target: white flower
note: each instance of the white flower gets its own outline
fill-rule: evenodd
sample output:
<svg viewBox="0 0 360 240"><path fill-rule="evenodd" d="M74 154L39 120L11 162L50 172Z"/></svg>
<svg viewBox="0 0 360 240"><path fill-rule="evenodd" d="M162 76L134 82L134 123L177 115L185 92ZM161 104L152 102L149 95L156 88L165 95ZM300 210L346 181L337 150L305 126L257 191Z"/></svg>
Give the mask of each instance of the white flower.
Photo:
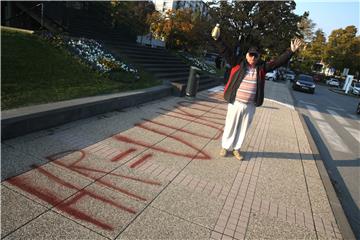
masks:
<svg viewBox="0 0 360 240"><path fill-rule="evenodd" d="M105 60L107 62L111 62L115 65L119 66L122 69L128 72L137 72L137 70L129 67L124 62L118 61L109 53L105 53L100 44L94 40L89 40L81 38L76 41L72 39L68 40L69 41L64 41L70 48L74 49L75 53L80 57L86 61L92 64L100 71L107 72L111 70L111 68L104 64L100 63L101 60Z"/></svg>

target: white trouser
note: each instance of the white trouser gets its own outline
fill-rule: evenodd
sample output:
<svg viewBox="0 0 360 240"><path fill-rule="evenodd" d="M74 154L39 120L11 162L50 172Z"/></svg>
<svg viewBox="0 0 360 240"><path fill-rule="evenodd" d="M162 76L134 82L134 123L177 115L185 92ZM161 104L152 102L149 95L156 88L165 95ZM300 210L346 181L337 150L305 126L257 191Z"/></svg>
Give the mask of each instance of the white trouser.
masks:
<svg viewBox="0 0 360 240"><path fill-rule="evenodd" d="M233 104L229 103L226 118L224 130L222 138L222 148L232 151L233 149L238 150L240 149L245 138L246 133L249 126L253 118L255 111L255 107L254 103L247 104L237 101L236 100Z"/></svg>

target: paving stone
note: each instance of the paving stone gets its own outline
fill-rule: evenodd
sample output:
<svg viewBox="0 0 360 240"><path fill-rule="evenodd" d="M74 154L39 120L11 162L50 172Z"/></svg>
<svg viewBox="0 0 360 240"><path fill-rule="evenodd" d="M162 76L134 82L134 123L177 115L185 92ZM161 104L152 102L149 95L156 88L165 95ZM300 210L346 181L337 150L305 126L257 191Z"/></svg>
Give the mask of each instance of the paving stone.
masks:
<svg viewBox="0 0 360 240"><path fill-rule="evenodd" d="M1 185L1 236L2 238L7 235L11 232L21 227L42 214L48 210L46 208L23 196L9 189L3 185Z"/></svg>
<svg viewBox="0 0 360 240"><path fill-rule="evenodd" d="M106 237L114 239L145 207L145 200L143 200L130 189L114 189L103 185L99 183L94 183L76 194L58 206L54 211L81 224Z"/></svg>
<svg viewBox="0 0 360 240"><path fill-rule="evenodd" d="M27 224L13 233L9 235L4 239L8 240L13 239L52 239L56 240L69 239L80 239L103 240L108 239L78 224L51 211L49 211L36 219Z"/></svg>
<svg viewBox="0 0 360 240"><path fill-rule="evenodd" d="M150 207L148 207L126 230L119 235L116 239L165 239L163 238L172 239L209 239L211 231L206 228L185 220L163 211Z"/></svg>
<svg viewBox="0 0 360 240"><path fill-rule="evenodd" d="M55 165L51 163L47 164L20 175L7 180L1 183L13 190L22 194L46 207L50 208L58 204L62 201L74 194L84 187L88 185L91 181L83 176L67 169Z"/></svg>
<svg viewBox="0 0 360 240"><path fill-rule="evenodd" d="M194 192L188 189L181 186L170 184L154 201L151 206L167 212L173 215L201 225L210 228L214 227L220 212L222 205L222 201L213 198L209 198L209 196L203 193Z"/></svg>
<svg viewBox="0 0 360 240"><path fill-rule="evenodd" d="M246 239L306 239L316 239L316 234L305 228L294 225L281 220L260 214L253 213L250 217L248 228L246 234Z"/></svg>
<svg viewBox="0 0 360 240"><path fill-rule="evenodd" d="M32 165L41 165L47 162L45 159L32 156L32 155L22 152L10 145L5 144L1 144L1 181L2 181L11 177L19 175L32 169Z"/></svg>
<svg viewBox="0 0 360 240"><path fill-rule="evenodd" d="M332 232L330 227L336 224L310 149L298 115L292 106L293 101L286 84L270 82L266 84L266 98L262 107L258 108L241 151L246 160L238 161L231 154L227 157L220 157L221 136L227 105L222 99L221 93L216 93L212 102L204 100L210 92L202 91L194 101L172 97L116 112L108 113L3 142L6 163L4 172L12 174L26 173L19 176L26 185L10 184L8 180L1 184L11 189L6 189L5 201L26 206L12 212L26 222L12 225L13 218L8 216L4 226L9 238L39 238L50 239L54 236L65 238L93 239L106 237L112 239L257 239L261 238L282 239L316 238L314 224L320 230L319 223L323 223L322 230L317 232L319 239L332 238L339 235L339 230ZM27 161L39 164L52 160L41 168L28 171L26 164L19 161L19 165L11 163L11 159L20 159L27 156ZM47 221L50 228L44 229ZM34 209L25 213L26 208Z"/></svg>

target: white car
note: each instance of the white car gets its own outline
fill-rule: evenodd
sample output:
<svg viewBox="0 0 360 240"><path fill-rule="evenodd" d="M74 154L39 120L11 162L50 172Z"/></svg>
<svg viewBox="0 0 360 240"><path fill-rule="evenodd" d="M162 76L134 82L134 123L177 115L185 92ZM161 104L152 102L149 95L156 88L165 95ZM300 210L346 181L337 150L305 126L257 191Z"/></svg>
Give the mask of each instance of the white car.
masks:
<svg viewBox="0 0 360 240"><path fill-rule="evenodd" d="M267 72L265 76L265 80L276 81L277 79L277 70L272 70L274 71Z"/></svg>
<svg viewBox="0 0 360 240"><path fill-rule="evenodd" d="M352 93L356 95L360 95L360 83L354 83L354 86L352 86Z"/></svg>
<svg viewBox="0 0 360 240"><path fill-rule="evenodd" d="M287 70L285 73L285 77L287 80L294 81L294 80L296 76L296 75L293 71Z"/></svg>
<svg viewBox="0 0 360 240"><path fill-rule="evenodd" d="M339 81L336 79L331 79L326 82L329 86L339 87L340 85Z"/></svg>

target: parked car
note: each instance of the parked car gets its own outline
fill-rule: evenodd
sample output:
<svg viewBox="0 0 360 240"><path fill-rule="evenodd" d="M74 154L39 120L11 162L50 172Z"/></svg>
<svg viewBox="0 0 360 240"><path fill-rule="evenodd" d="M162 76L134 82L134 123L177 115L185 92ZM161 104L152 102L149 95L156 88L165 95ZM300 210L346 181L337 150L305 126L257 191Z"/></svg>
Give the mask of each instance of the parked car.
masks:
<svg viewBox="0 0 360 240"><path fill-rule="evenodd" d="M325 76L323 74L317 73L313 75L313 79L315 82L319 82L323 81Z"/></svg>
<svg viewBox="0 0 360 240"><path fill-rule="evenodd" d="M296 76L296 75L293 71L289 70L288 69L285 73L285 77L287 80L294 81L294 80Z"/></svg>
<svg viewBox="0 0 360 240"><path fill-rule="evenodd" d="M293 86L292 86L294 90L298 90L310 92L310 93L314 94L316 85L315 84L312 76L303 74L299 74L301 75L298 75L293 83Z"/></svg>
<svg viewBox="0 0 360 240"><path fill-rule="evenodd" d="M360 101L357 106L357 108L356 113L359 114L360 114Z"/></svg>
<svg viewBox="0 0 360 240"><path fill-rule="evenodd" d="M352 93L356 95L360 95L360 83L354 83L354 85L352 87Z"/></svg>
<svg viewBox="0 0 360 240"><path fill-rule="evenodd" d="M326 80L325 84L326 83L327 86L328 84L328 83L334 79L335 78L331 78L327 80Z"/></svg>
<svg viewBox="0 0 360 240"><path fill-rule="evenodd" d="M340 85L340 84L339 80L332 78L331 79L326 81L326 84L330 86L339 87Z"/></svg>
<svg viewBox="0 0 360 240"><path fill-rule="evenodd" d="M265 80L276 81L278 78L278 72L276 69L272 71L266 73L265 78Z"/></svg>

